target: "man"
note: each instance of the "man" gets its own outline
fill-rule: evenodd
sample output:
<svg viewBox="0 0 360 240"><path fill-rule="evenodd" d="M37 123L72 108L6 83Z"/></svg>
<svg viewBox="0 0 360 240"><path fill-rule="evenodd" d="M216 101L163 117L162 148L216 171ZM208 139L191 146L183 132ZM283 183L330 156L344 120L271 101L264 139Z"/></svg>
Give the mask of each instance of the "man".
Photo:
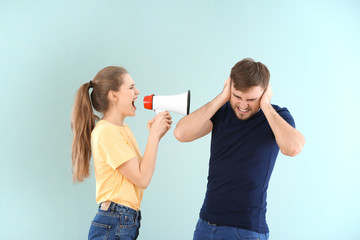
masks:
<svg viewBox="0 0 360 240"><path fill-rule="evenodd" d="M179 121L174 132L176 138L182 142L189 142L202 137L212 132L208 182L206 196L200 212L200 217L194 233L194 240L243 239L269 239L269 230L265 219L266 207L266 197L269 180L279 151L288 156L294 156L300 153L305 142L303 135L295 127L295 122L287 109L271 104L272 90L269 83L270 73L265 65L250 58L246 58L235 64L231 71L230 77L225 81L223 91L210 102Z"/></svg>

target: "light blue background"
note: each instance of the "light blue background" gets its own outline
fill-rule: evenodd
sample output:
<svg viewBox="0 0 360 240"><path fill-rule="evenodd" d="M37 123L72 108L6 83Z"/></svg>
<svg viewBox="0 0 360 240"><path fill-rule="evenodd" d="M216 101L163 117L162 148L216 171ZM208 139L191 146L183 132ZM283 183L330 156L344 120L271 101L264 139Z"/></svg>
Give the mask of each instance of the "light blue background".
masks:
<svg viewBox="0 0 360 240"><path fill-rule="evenodd" d="M0 204L1 208L0 239L86 239L90 223L96 212L94 174L82 184L73 184L71 172L71 143L70 116L75 94L80 85L90 80L101 68L111 65L122 65L128 69L141 93L137 105L137 117L125 119L132 129L143 152L147 137L146 122L156 114L142 107L142 97L154 93L160 95L176 94L191 90L191 111L197 109L220 93L232 66L244 57L251 57L266 64L270 70L274 104L288 107L296 121L297 127L304 135L307 141L302 153L294 158L279 155L268 190L268 221L272 240L297 240L360 239L360 183L359 128L360 8L359 1L343 0L333 1L81 1L20 1L0 0L0 63L1 145ZM156 170L150 187L146 190L142 205L143 217L139 240L165 239L180 240L191 239L205 192L209 152L209 136L192 143L181 143L175 140L172 132L180 116L173 113L174 126L161 142Z"/></svg>

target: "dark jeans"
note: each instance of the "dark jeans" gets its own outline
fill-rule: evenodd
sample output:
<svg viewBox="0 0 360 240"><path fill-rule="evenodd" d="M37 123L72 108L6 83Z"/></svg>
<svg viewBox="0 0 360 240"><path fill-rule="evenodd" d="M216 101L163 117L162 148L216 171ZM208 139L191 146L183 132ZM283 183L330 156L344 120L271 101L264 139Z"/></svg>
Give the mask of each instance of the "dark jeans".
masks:
<svg viewBox="0 0 360 240"><path fill-rule="evenodd" d="M92 222L90 227L88 239L95 240L113 240L117 239L126 240L134 240L138 238L139 232L141 216L141 212L122 205L117 204L112 202L109 207L106 211L100 209L100 205L98 211L98 212Z"/></svg>
<svg viewBox="0 0 360 240"><path fill-rule="evenodd" d="M194 233L193 240L250 240L269 240L269 233L265 233L263 234L239 228L227 226L217 226L206 221L200 218L198 221L195 232Z"/></svg>

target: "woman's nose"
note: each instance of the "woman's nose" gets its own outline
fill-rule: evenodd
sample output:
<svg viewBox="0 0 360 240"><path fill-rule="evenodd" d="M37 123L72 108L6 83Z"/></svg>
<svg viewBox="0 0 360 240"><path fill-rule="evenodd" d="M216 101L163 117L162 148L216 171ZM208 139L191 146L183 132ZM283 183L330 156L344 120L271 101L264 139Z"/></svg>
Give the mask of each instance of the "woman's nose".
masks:
<svg viewBox="0 0 360 240"><path fill-rule="evenodd" d="M135 94L138 95L140 94L140 92L136 87L136 91Z"/></svg>

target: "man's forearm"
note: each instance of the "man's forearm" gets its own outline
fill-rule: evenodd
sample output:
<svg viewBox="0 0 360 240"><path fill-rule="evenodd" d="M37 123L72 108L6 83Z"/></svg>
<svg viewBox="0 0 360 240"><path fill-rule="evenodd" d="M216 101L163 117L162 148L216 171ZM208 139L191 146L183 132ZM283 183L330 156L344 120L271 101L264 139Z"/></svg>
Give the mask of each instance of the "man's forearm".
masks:
<svg viewBox="0 0 360 240"><path fill-rule="evenodd" d="M174 132L177 139L183 142L193 141L194 140L205 135L211 131L210 126L212 129L212 124L209 122L212 116L216 113L218 109L226 103L227 99L220 94L210 102L188 115L181 119L178 123Z"/></svg>

